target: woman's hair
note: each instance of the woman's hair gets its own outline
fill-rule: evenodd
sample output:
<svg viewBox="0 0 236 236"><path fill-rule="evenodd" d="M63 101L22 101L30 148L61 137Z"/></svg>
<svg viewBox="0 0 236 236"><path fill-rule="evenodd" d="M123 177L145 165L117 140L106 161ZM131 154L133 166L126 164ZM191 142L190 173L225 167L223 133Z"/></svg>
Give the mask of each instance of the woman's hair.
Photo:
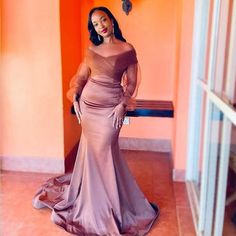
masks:
<svg viewBox="0 0 236 236"><path fill-rule="evenodd" d="M105 7L96 7L92 9L91 9L89 13L88 24L88 28L90 35L90 41L96 46L101 44L102 42L103 44L103 38L102 36L98 37L98 35L92 23L92 19L91 21L92 15L93 13L98 10L105 12L112 21L114 26L114 36L118 39L122 41L126 42L126 41L122 35L122 33L120 29L117 21L113 15L110 11L110 10Z"/></svg>

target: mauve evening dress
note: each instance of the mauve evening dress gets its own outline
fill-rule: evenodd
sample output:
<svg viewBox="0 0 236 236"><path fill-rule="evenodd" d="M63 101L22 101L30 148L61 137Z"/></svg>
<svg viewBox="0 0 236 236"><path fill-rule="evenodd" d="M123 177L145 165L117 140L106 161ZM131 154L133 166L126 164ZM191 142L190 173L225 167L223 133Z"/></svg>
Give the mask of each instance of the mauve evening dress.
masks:
<svg viewBox="0 0 236 236"><path fill-rule="evenodd" d="M39 189L33 199L33 207L38 208L48 207L52 209L51 220L56 224L62 227L67 231L75 235L94 236L117 236L121 235L130 236L139 236L146 235L159 213L158 207L149 203L138 186L121 155L118 143L120 128L117 129L113 127L112 122L113 117L108 118L108 116L117 104L119 104L126 94L121 84L121 80L128 67L137 63L136 53L134 49L116 55L105 57L88 48L84 61L89 69L83 73L75 75L70 84L70 89L67 94L70 100L75 92L80 94L79 104L81 111L81 120L82 132L73 172L50 178Z"/></svg>

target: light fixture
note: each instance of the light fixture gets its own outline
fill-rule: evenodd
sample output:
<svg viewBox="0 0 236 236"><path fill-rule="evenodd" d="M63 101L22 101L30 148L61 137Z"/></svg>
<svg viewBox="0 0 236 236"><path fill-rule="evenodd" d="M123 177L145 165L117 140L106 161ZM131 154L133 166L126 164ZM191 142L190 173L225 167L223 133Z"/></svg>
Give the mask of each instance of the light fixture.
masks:
<svg viewBox="0 0 236 236"><path fill-rule="evenodd" d="M122 7L123 11L127 14L125 15L128 15L132 8L132 4L130 0L122 0Z"/></svg>

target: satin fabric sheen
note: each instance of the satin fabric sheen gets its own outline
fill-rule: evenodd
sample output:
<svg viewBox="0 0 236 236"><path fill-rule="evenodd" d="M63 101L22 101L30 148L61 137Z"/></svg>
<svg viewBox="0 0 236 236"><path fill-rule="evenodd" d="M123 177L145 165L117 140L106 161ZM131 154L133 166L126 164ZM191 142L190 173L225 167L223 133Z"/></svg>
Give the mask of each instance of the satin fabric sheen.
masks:
<svg viewBox="0 0 236 236"><path fill-rule="evenodd" d="M91 70L91 74L83 87L79 102L82 115L81 120L82 132L73 172L48 179L38 190L33 198L33 206L37 209L47 207L52 209L51 220L55 223L74 235L97 236L117 236L121 235L130 236L139 236L146 235L150 229L154 221L158 216L159 210L151 205L145 197L131 174L125 161L121 155L118 143L118 139L120 130L113 127L112 122L113 117L108 118L108 116L121 99L124 91L121 85L121 78L127 67L137 62L135 50L131 50L120 54L108 57L104 57L88 49L85 61ZM74 94L74 87L71 87L69 93ZM78 77L77 88L81 84Z"/></svg>

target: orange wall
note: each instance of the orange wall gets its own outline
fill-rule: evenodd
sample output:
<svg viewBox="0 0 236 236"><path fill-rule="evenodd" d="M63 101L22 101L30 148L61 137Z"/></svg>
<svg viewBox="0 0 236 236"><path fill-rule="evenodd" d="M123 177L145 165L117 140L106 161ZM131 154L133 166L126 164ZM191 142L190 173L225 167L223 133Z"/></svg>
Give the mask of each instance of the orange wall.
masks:
<svg viewBox="0 0 236 236"><path fill-rule="evenodd" d="M80 45L82 50L82 55L84 55L85 51L90 43L89 37L88 26L88 17L89 11L93 8L94 4L94 1L92 0L86 0L88 1L83 1L81 8L81 42L82 44Z"/></svg>
<svg viewBox="0 0 236 236"><path fill-rule="evenodd" d="M85 1L71 0L69 5L67 1L60 1L60 19L61 41L61 50L62 66L63 88L63 106L64 132L65 158L72 148L78 141L81 131L81 127L78 123L76 117L70 113L71 103L66 97L66 92L68 91L69 85L70 80L75 73L82 59L83 51L82 44L86 44L88 41L87 19L87 15L89 10L92 6L92 1Z"/></svg>
<svg viewBox="0 0 236 236"><path fill-rule="evenodd" d="M133 0L133 9L127 17L121 8L121 1L117 0L116 1L104 0L95 0L93 5L98 6L103 5L108 7L116 17L120 25L123 34L127 41L133 44L137 51L139 62L141 67L142 79L139 91L138 98L164 100L173 100L174 87L175 43L175 25L176 21L175 16L176 1L171 0L161 1L146 0L144 1Z"/></svg>
<svg viewBox="0 0 236 236"><path fill-rule="evenodd" d="M89 10L94 6L105 5L112 11L118 20L124 35L136 48L141 67L142 77L142 82L139 91L138 98L168 100L173 100L175 53L175 16L176 6L170 0L169 3L146 1L141 4L134 4L133 10L128 17L125 14L121 9L121 1L93 1L89 0L82 3L77 1L71 1L69 5L62 0L60 9L61 13L61 34L62 56L63 88L65 146L65 157L79 138L80 128L76 121L75 116L71 116L68 112L71 105L67 100L65 96L70 79L81 60L81 56L89 43L89 36L87 28L87 23ZM171 140L173 129L173 119L165 118L131 118L130 126L124 126L121 132L121 137L133 137ZM139 24L140 13L143 17L142 25ZM147 30L147 26L155 30ZM173 67L172 71L169 67Z"/></svg>
<svg viewBox="0 0 236 236"><path fill-rule="evenodd" d="M127 41L133 44L136 49L141 69L142 80L137 98L163 100L173 100L174 96L175 64L176 39L175 35L176 31L176 11L179 1L168 0L166 1L151 1L153 0L140 1L136 0L132 1L133 5L132 10L127 17L121 7L121 1L95 0L94 3L95 6L105 6L109 8L117 19L123 34ZM158 118L131 118L130 125L128 126L123 126L120 137L125 137L148 138L155 139L172 139L173 127L173 119L166 118L162 119Z"/></svg>
<svg viewBox="0 0 236 236"><path fill-rule="evenodd" d="M3 0L2 17L2 76L0 82L0 91L1 97L0 101L1 117L0 123L1 137L0 156L56 158L57 159L64 159L64 154L63 126L61 70L60 49L59 7L58 1L53 1L43 0L39 1L23 0L19 1L11 0Z"/></svg>
<svg viewBox="0 0 236 236"><path fill-rule="evenodd" d="M191 59L192 27L194 0L168 0L164 1L138 0L133 0L133 9L128 17L122 10L120 0L70 1L70 5L64 1L49 1L45 0L39 1L23 0L19 2L12 0L3 0L2 46L3 62L2 78L0 83L1 101L0 99L1 113L0 127L2 140L0 150L0 156L35 156L64 159L79 138L80 129L74 116L70 115L70 103L65 96L71 79L81 61L84 50L88 44L87 17L89 9L93 6L103 5L109 7L118 20L121 28L126 39L133 44L137 51L142 73L142 80L138 97L144 99L173 100L175 107L175 119L161 118L131 118L131 125L122 127L121 137L134 137L172 140L173 145L174 165L175 169L184 169L186 160L187 125L187 114Z"/></svg>
<svg viewBox="0 0 236 236"><path fill-rule="evenodd" d="M178 34L177 40L179 40L179 48L176 55L178 58L178 68L177 70L175 87L176 95L174 100L175 106L175 114L173 135L174 145L173 149L174 164L174 168L178 170L184 170L186 167L186 163L188 131L188 117L189 97L190 81L191 73L192 41L193 27L194 5L194 0L182 0L182 5L180 11L179 33Z"/></svg>
<svg viewBox="0 0 236 236"><path fill-rule="evenodd" d="M194 0L178 0L156 1L148 0L144 1L134 0L132 10L127 17L121 9L121 1L114 1L94 0L95 6L103 5L106 6L113 12L119 23L125 38L135 46L142 71L142 79L139 91L138 98L164 100L172 100L175 108L175 119L149 118L131 118L131 125L122 127L121 136L130 137L150 138L161 139L171 139L173 148L174 168L180 170L185 169L186 159L187 134L189 95L191 61L192 39L194 8Z"/></svg>
<svg viewBox="0 0 236 236"><path fill-rule="evenodd" d="M2 0L0 0L0 57L2 53L1 49L2 51ZM0 70L0 75L1 77L0 78L3 76L1 76L1 72Z"/></svg>
<svg viewBox="0 0 236 236"><path fill-rule="evenodd" d="M81 21L81 5L80 1L75 0L71 1L69 5L67 1L60 1L60 22L61 44L61 50L62 70L63 92L63 110L64 132L64 141L65 151L64 155L66 156L78 140L81 131L81 127L79 126L75 116L71 115L70 111L71 107L71 104L66 97L66 93L68 89L70 79L74 75L81 60L81 29L80 25Z"/></svg>

